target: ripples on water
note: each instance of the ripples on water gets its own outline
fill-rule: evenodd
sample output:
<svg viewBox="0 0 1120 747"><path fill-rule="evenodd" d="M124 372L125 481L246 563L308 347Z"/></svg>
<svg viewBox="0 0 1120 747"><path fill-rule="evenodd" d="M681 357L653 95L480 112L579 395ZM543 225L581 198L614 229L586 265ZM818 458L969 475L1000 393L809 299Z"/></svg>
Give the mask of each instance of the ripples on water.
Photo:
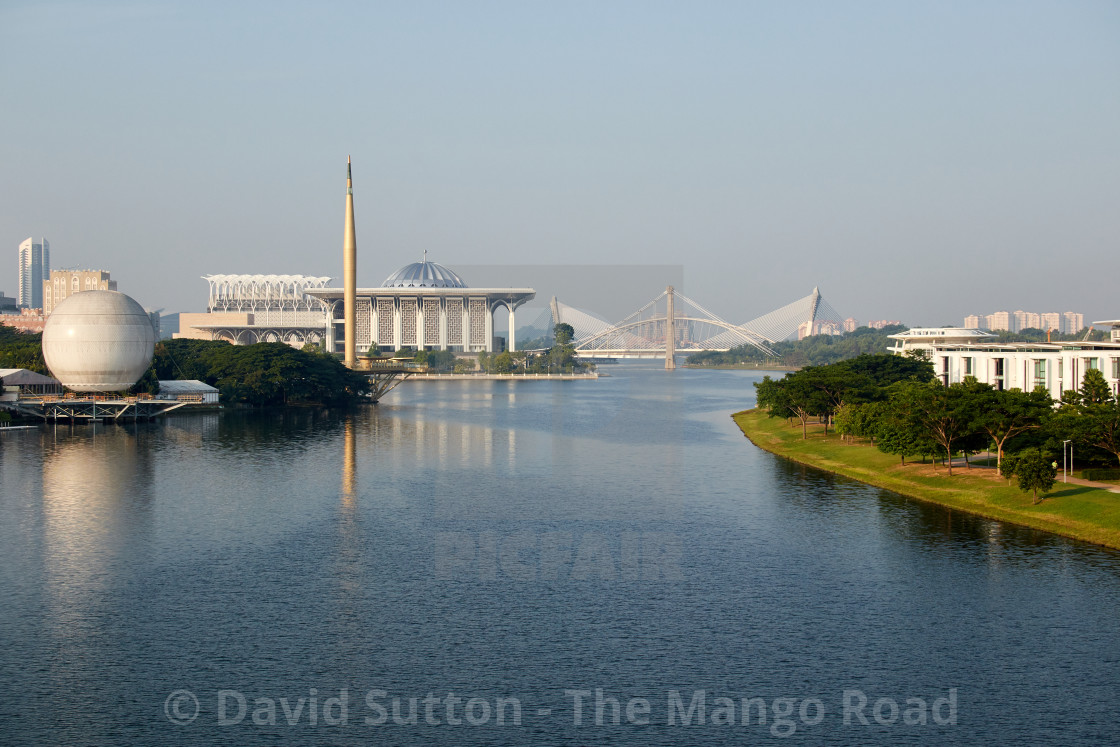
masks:
<svg viewBox="0 0 1120 747"><path fill-rule="evenodd" d="M813 744L1101 744L1114 739L1120 593L1117 554L1048 535L953 513L774 458L745 442L727 415L750 404L754 375L740 372L661 371L652 366L621 365L599 382L406 383L378 407L359 411L192 415L141 425L56 427L0 434L0 585L5 646L0 658L0 744L738 744L777 741ZM521 701L522 725L426 725L422 702L417 725L367 725L366 693L376 688L405 699L433 694ZM945 697L957 688L955 725L844 725L840 710L845 689L866 693L869 721L876 698ZM767 724L667 726L669 691L685 700L704 689L709 720L717 697L765 699ZM596 690L621 700L621 725L595 724L593 695L577 728L567 690ZM176 689L194 692L202 710L188 726L169 722L164 701ZM248 710L238 725L219 724L218 691L243 693ZM346 724L324 724L323 703L347 688ZM650 726L626 724L626 698L650 699ZM315 689L317 724L305 708L289 726L280 703L309 699ZM254 698L275 702L276 725L253 724ZM792 698L792 737L773 722L781 698ZM800 702L816 697L825 710L820 724L799 716Z"/></svg>

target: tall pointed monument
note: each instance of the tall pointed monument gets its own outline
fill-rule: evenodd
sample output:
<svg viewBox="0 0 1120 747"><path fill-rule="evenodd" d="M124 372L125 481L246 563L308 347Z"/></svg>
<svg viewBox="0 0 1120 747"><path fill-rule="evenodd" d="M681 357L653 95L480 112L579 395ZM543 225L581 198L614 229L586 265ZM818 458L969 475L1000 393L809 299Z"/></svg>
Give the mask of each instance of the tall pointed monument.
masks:
<svg viewBox="0 0 1120 747"><path fill-rule="evenodd" d="M351 369L357 367L356 344L356 239L350 155L348 155L347 170L347 189L345 213L343 270L344 276L344 364Z"/></svg>

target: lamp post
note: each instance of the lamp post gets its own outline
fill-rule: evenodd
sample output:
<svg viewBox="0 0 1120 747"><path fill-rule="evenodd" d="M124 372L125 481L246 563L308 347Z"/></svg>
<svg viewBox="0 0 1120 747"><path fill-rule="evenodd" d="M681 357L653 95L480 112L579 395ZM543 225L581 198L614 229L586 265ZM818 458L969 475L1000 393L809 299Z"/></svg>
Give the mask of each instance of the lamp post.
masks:
<svg viewBox="0 0 1120 747"><path fill-rule="evenodd" d="M1071 440L1063 440L1063 482L1068 484L1068 476L1066 456L1066 444L1071 443ZM1070 455L1069 466L1072 467L1072 445L1070 448Z"/></svg>

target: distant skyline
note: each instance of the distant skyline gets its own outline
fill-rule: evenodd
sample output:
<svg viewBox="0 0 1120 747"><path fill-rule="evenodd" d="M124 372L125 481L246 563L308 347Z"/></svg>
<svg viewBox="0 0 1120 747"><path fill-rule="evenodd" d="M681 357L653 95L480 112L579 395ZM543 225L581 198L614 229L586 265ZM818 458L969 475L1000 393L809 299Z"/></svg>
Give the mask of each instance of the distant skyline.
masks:
<svg viewBox="0 0 1120 747"><path fill-rule="evenodd" d="M781 3L745 2L396 3L8 2L0 5L0 82L6 114L0 126L0 291L15 296L18 244L29 236L48 238L54 266L105 269L142 305L172 312L206 307L206 274L255 272L341 276L346 157L353 156L359 285L372 286L423 253L452 269L493 265L680 267L688 295L730 321L741 322L806 295L815 285L842 317L900 319L912 325L960 324L964 316L1002 308L1082 311L1088 320L1118 318L1115 266L1120 228L1120 2Z"/></svg>

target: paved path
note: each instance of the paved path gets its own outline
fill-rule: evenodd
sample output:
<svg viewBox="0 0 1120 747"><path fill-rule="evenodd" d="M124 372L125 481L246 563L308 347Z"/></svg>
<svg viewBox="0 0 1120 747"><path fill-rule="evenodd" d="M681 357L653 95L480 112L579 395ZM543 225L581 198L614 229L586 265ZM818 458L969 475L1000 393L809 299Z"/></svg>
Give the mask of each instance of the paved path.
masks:
<svg viewBox="0 0 1120 747"><path fill-rule="evenodd" d="M1063 482L1101 489L1116 493L1120 493L1120 485L1104 482L1092 481L1074 477L1070 474L1064 481L1060 470L1055 485L1062 484ZM995 469L995 465L986 464L982 465L973 463L966 466L964 458L960 457L955 457L952 462L954 468L989 469ZM987 457L980 456L973 458L977 458L983 459Z"/></svg>

